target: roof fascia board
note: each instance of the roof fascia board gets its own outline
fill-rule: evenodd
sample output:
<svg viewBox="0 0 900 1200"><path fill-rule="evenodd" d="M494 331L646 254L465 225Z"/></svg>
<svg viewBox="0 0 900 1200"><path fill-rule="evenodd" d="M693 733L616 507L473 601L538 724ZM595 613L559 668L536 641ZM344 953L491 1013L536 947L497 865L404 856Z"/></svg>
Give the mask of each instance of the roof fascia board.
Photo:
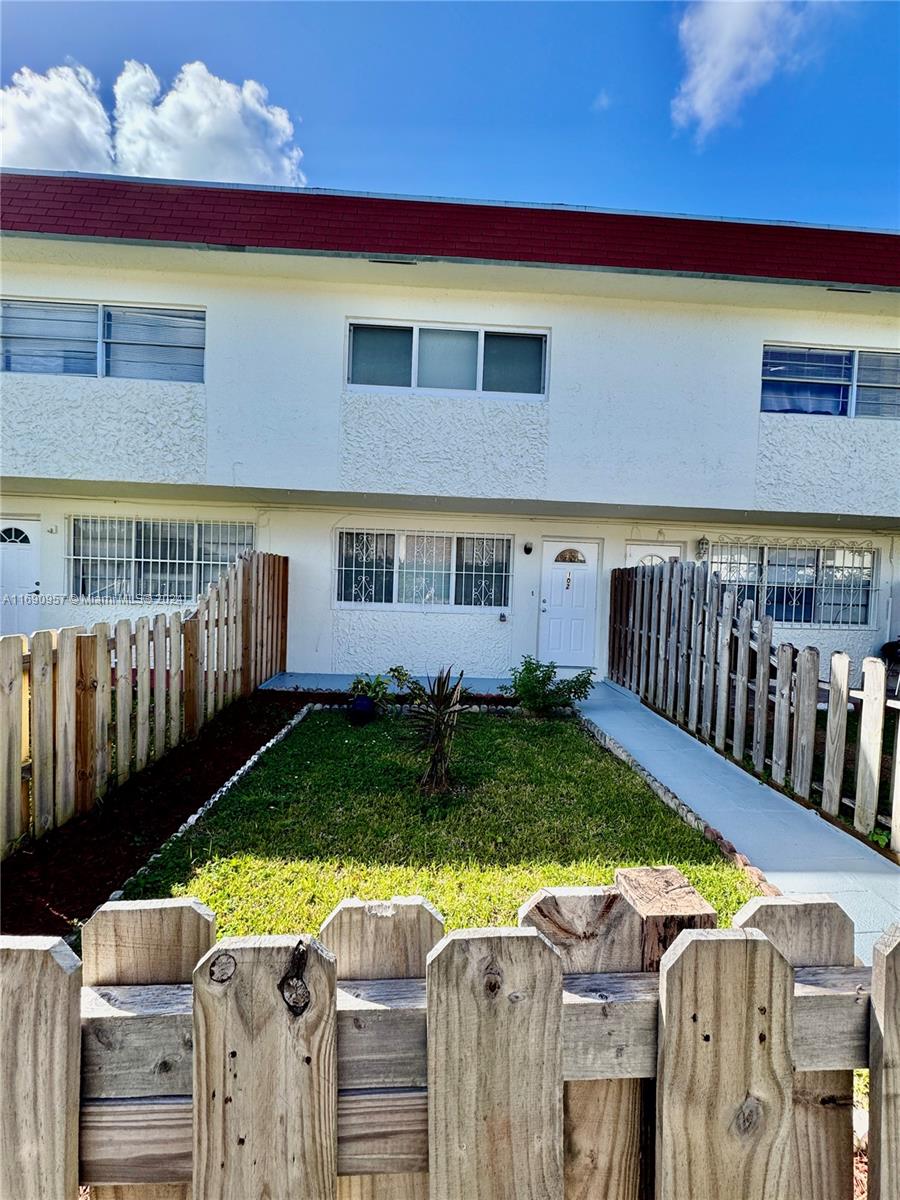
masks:
<svg viewBox="0 0 900 1200"><path fill-rule="evenodd" d="M859 284L838 280L814 280L798 278L681 271L661 269L521 260L424 255L411 256L373 251L342 251L285 247L269 247L131 238L109 238L93 235L81 235L19 230L0 230L1 236L38 240L161 248L230 254L235 253L284 255L298 257L352 259L385 264L412 265L430 263L572 271L595 273L709 280L717 281L812 287L859 294L900 292L900 286L877 284Z"/></svg>

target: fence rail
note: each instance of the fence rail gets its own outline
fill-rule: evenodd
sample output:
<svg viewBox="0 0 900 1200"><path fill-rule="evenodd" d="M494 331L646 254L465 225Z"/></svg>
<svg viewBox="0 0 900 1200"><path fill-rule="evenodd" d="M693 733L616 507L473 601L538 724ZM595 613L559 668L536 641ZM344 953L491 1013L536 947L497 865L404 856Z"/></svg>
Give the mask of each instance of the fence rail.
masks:
<svg viewBox="0 0 900 1200"><path fill-rule="evenodd" d="M191 616L161 613L109 623L36 632L30 639L19 634L0 637L0 857L5 857L23 835L38 837L93 807L96 801L183 741L195 737L204 724L230 702L284 668L286 656L287 558L256 552L238 560L210 586Z"/></svg>
<svg viewBox="0 0 900 1200"><path fill-rule="evenodd" d="M862 660L863 688L850 689L851 661L844 651L831 654L829 682L820 682L820 651L812 645L797 649L790 643L773 644L773 620L769 615L756 620L752 600L740 604L733 586L723 586L707 564L671 560L664 564L616 569L612 571L609 638L611 679L638 694L645 703L754 773L808 802L815 793L825 814L836 818L842 805L852 811L855 830L869 836L878 826L890 830L890 850L900 854L900 700L887 695L886 663L873 656ZM890 732L895 733L892 766L884 766ZM850 716L858 725L855 741L850 739ZM847 779L851 751L856 771Z"/></svg>
<svg viewBox="0 0 900 1200"><path fill-rule="evenodd" d="M107 903L84 925L81 962L64 942L51 938L3 938L1 1095L5 1104L0 1193L22 1200L75 1200L79 1183L110 1187L166 1185L166 1194L208 1200L370 1197L415 1200L562 1200L564 1196L673 1200L849 1200L853 1193L852 1070L870 1069L869 1200L893 1200L900 1192L900 925L877 943L873 969L853 967L853 926L846 914L827 898L758 898L741 909L730 929L715 929L716 914L672 867L617 871L615 887L543 889L521 908L518 928L445 931L439 914L420 896L377 903L343 901L318 934L215 939L215 916L195 900Z"/></svg>

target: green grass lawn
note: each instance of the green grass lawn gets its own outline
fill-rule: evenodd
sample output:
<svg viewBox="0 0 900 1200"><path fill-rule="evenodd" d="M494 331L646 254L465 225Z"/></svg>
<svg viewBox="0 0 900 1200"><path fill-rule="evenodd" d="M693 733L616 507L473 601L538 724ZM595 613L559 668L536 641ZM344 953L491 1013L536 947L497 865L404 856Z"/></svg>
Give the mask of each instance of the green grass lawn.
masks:
<svg viewBox="0 0 900 1200"><path fill-rule="evenodd" d="M718 910L722 923L754 892L746 876L658 801L638 775L593 743L574 721L465 715L454 748L456 790L443 809L428 805L416 788L422 760L411 749L405 720L388 717L357 731L338 712L312 714L187 834L176 841L126 893L129 898L192 895L207 903L218 915L220 934L314 932L341 898L422 894L434 903L451 927L515 923L517 906L540 886L611 883L616 865L675 864Z"/></svg>

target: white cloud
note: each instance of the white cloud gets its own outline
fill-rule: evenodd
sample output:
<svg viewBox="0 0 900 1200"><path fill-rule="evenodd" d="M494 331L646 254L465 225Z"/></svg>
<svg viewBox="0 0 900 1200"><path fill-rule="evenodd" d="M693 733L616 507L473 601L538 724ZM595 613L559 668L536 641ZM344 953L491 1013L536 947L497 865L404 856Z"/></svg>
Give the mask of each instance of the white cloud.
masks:
<svg viewBox="0 0 900 1200"><path fill-rule="evenodd" d="M611 97L606 89L602 89L595 97L592 103L591 108L593 112L598 113L603 112L609 109L612 103Z"/></svg>
<svg viewBox="0 0 900 1200"><path fill-rule="evenodd" d="M269 103L266 88L251 79L239 86L211 74L203 62L185 64L166 93L151 67L129 60L114 84L115 107L111 115L104 109L97 79L81 65L55 67L42 76L25 67L13 75L10 86L2 90L2 160L7 166L252 183L297 185L306 182L300 168L302 153L294 141L294 127L286 110Z"/></svg>
<svg viewBox="0 0 900 1200"><path fill-rule="evenodd" d="M808 37L817 18L819 6L797 0L691 0L684 12L678 27L679 39L686 64L686 74L672 103L672 118L677 127L695 126L698 141L702 141L714 129L732 119L745 99L765 85L781 69L797 69L808 56Z"/></svg>

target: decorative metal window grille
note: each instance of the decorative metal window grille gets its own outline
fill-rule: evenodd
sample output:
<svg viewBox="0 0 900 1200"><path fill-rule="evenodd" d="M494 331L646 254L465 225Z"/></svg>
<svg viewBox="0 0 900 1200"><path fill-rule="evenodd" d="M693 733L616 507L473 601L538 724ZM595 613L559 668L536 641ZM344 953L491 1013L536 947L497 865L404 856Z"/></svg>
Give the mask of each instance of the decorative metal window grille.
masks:
<svg viewBox="0 0 900 1200"><path fill-rule="evenodd" d="M372 531L341 531L338 535L337 574L337 601L342 602L368 604L375 603L392 603L394 598L395 550L396 534Z"/></svg>
<svg viewBox="0 0 900 1200"><path fill-rule="evenodd" d="M764 544L734 541L713 543L710 549L710 571L719 573L721 584L734 587L738 606L747 600L753 601L756 618L764 613L780 623L791 625L864 626L871 623L876 595L876 550L856 542L810 545L792 541Z"/></svg>
<svg viewBox="0 0 900 1200"><path fill-rule="evenodd" d="M765 412L813 414L894 419L900 419L900 353L766 344L763 349L761 410Z"/></svg>
<svg viewBox="0 0 900 1200"><path fill-rule="evenodd" d="M199 522L184 520L75 516L69 520L69 574L71 594L94 599L117 598L127 601L183 600L196 597L240 554L254 549L255 527L251 524L228 522Z"/></svg>
<svg viewBox="0 0 900 1200"><path fill-rule="evenodd" d="M509 606L512 572L512 538L504 535L458 534L441 531L389 531L373 529L338 530L336 539L335 596L339 604L355 605L362 604L391 605L410 608L456 607L473 608Z"/></svg>
<svg viewBox="0 0 900 1200"><path fill-rule="evenodd" d="M512 542L510 538L485 536L459 536L457 542L455 592L455 603L465 605L503 607L508 606L511 569L511 550Z"/></svg>
<svg viewBox="0 0 900 1200"><path fill-rule="evenodd" d="M150 308L71 303L3 300L0 309L0 368L4 372L112 377L193 382L204 382L205 314L202 310Z"/></svg>

